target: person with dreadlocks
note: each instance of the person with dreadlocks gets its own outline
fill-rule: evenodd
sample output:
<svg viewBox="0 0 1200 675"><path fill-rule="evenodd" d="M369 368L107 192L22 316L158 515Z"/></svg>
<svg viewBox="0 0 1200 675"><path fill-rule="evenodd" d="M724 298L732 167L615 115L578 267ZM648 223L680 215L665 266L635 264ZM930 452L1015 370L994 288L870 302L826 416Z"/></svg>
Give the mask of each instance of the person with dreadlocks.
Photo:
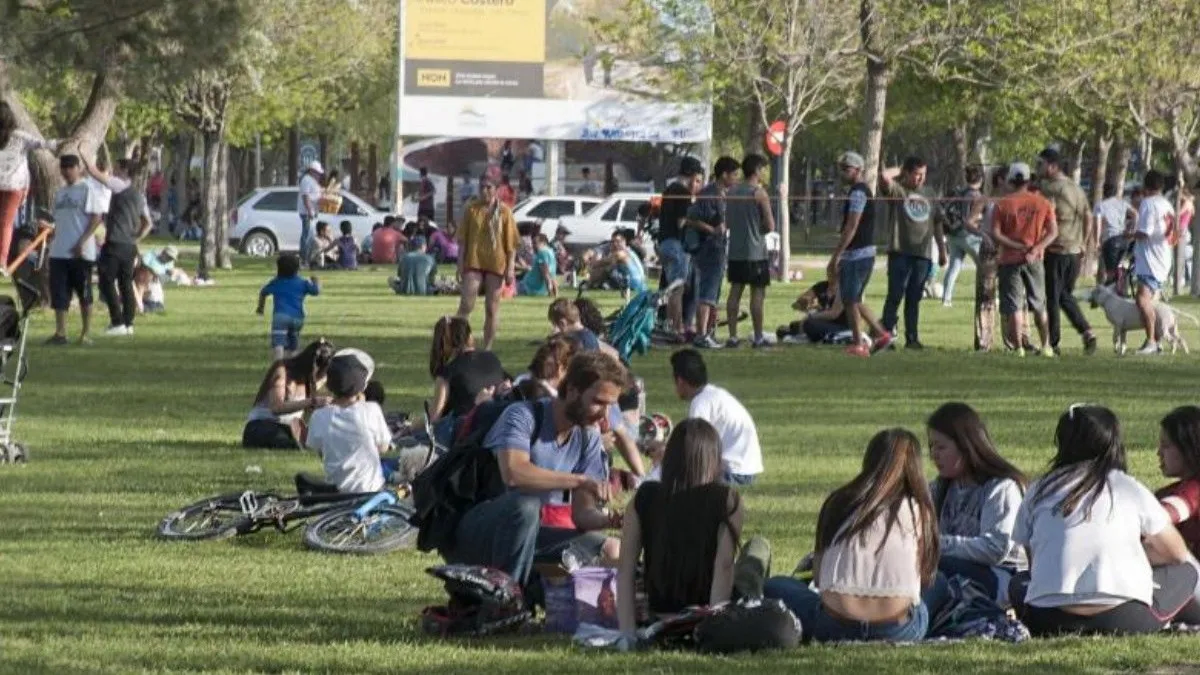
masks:
<svg viewBox="0 0 1200 675"><path fill-rule="evenodd" d="M517 226L510 208L499 200L495 180L485 174L480 181L480 195L468 202L457 238L459 244L458 271L461 286L458 316L468 320L474 309L481 288L485 294L484 351L492 348L498 326L500 301L503 288L515 283L515 259L518 242Z"/></svg>

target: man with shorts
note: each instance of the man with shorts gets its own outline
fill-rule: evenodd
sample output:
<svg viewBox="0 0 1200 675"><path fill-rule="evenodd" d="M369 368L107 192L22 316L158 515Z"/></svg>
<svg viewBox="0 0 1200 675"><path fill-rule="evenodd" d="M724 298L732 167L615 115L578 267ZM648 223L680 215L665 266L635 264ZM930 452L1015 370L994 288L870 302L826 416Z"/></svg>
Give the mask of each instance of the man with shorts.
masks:
<svg viewBox="0 0 1200 675"><path fill-rule="evenodd" d="M657 237L657 250L663 273L662 280L664 287L679 281L686 282L688 278L690 261L682 242L684 221L696 195L702 185L704 170L699 161L692 157L685 157L681 160L679 176L662 192ZM683 341L685 329L683 311L683 293L675 292L668 298L667 315L671 329L679 341Z"/></svg>
<svg viewBox="0 0 1200 675"><path fill-rule="evenodd" d="M763 329L765 293L770 283L770 267L765 235L776 230L769 196L762 185L762 173L768 163L765 157L750 153L742 162L743 181L727 191L726 214L729 241L728 250L728 279L731 285L727 306L727 315L729 334L728 347L736 348L741 344L738 335L738 315L743 289L749 285L751 289L750 311L754 334L751 345L756 348L767 346L773 343L774 336L765 336Z"/></svg>
<svg viewBox="0 0 1200 675"><path fill-rule="evenodd" d="M890 332L886 331L863 302L864 292L872 274L876 255L874 240L874 210L870 187L860 179L865 164L861 154L845 151L837 163L843 182L851 185L843 209L843 221L840 237L826 271L831 284L836 284L854 340L845 353L863 358L888 347L892 341ZM863 322L877 338L869 349L862 343Z"/></svg>
<svg viewBox="0 0 1200 675"><path fill-rule="evenodd" d="M568 548L588 560L599 558L606 541L603 530L620 527L620 514L605 511L609 490L603 444L597 427L628 385L628 372L616 358L595 351L577 354L570 363L556 398L514 403L505 409L489 430L481 445L494 454L508 492L469 509L458 524L451 561L495 567L525 585L535 561L562 563L562 553Z"/></svg>
<svg viewBox="0 0 1200 675"><path fill-rule="evenodd" d="M1165 177L1159 172L1151 169L1145 176L1143 181L1144 197L1139 208L1135 234L1134 261L1134 274L1138 282L1136 304L1146 330L1146 342L1137 353L1141 355L1156 355L1162 352L1159 342L1162 336L1157 334L1155 300L1168 279L1173 263L1173 246L1176 236L1176 214L1169 200L1161 196Z"/></svg>
<svg viewBox="0 0 1200 675"><path fill-rule="evenodd" d="M518 233L515 220L509 207L499 200L495 180L485 174L480 180L480 195L466 205L462 225L458 228L457 239L459 244L458 273L461 285L458 316L469 319L481 288L485 294L484 351L491 350L498 327L501 294L504 286L515 284L515 260L518 243Z"/></svg>
<svg viewBox="0 0 1200 675"><path fill-rule="evenodd" d="M939 266L946 266L947 252L942 229L942 217L935 207L930 193L926 187L927 163L918 157L908 157L900 168L891 168L883 171L880 178L883 192L888 199L889 244L888 253L888 289L882 316L882 325L893 333L897 328L900 303L904 301L905 349L923 349L919 334L920 306L932 268L931 252L936 248Z"/></svg>
<svg viewBox="0 0 1200 675"><path fill-rule="evenodd" d="M735 184L739 165L732 157L722 156L715 164L712 182L697 195L697 200L688 211L683 240L685 249L692 257L690 280L696 304L696 334L692 345L702 349L714 349L722 346L714 335L721 284L725 269L726 229L725 225L726 213L724 197L727 190Z"/></svg>
<svg viewBox="0 0 1200 675"><path fill-rule="evenodd" d="M56 192L54 206L54 236L49 248L49 261L51 304L55 312L55 333L46 343L53 345L64 345L68 343L66 335L66 319L73 296L78 298L82 323L82 329L79 341L80 345L92 345L89 335L92 298L92 274L97 256L97 247L94 234L100 223L105 208L98 196L83 179L83 166L77 155L65 155L60 158L60 172L66 184Z"/></svg>
<svg viewBox="0 0 1200 675"><path fill-rule="evenodd" d="M1009 167L1008 178L1011 192L997 202L993 218L992 236L997 245L998 272L1000 291L1000 309L1008 335L1008 344L1013 345L1018 356L1026 355L1021 337L1024 333L1024 309L1026 305L1034 315L1041 341L1041 354L1052 358L1055 354L1048 341L1048 319L1044 300L1045 278L1043 259L1046 249L1058 236L1053 206L1048 200L1030 191L1029 184L1032 172L1026 163L1015 163Z"/></svg>

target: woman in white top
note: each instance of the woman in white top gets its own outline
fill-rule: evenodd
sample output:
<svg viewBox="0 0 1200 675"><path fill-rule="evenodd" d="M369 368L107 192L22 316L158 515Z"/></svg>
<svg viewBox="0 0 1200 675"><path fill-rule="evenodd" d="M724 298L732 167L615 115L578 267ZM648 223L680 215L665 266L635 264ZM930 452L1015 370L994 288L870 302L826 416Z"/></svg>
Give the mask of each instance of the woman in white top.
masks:
<svg viewBox="0 0 1200 675"><path fill-rule="evenodd" d="M329 364L334 352L332 344L322 337L292 357L276 361L270 366L255 397L253 406L243 431L243 447L250 449L278 449L285 450L300 449L305 441L304 415L328 404L330 398L316 394L324 385Z"/></svg>
<svg viewBox="0 0 1200 675"><path fill-rule="evenodd" d="M11 108L6 102L0 101L0 274L7 276L7 265L15 220L19 209L28 191L30 180L27 157L31 151L52 145L38 137L17 129L16 117Z"/></svg>
<svg viewBox="0 0 1200 675"><path fill-rule="evenodd" d="M919 440L908 430L892 429L878 433L868 445L860 474L853 481L831 493L821 508L817 524L813 585L820 589L819 593L795 578L776 577L766 581L765 596L782 600L800 619L806 637L819 641L853 641L868 640L911 641L925 637L930 617L920 595L933 582L938 561L938 538L934 511L922 469Z"/></svg>
<svg viewBox="0 0 1200 675"><path fill-rule="evenodd" d="M1109 410L1100 406L1076 404L1060 417L1056 433L1057 454L1048 473L1032 484L1018 514L1013 540L1027 548L1031 569L1028 577L1015 579L1009 591L1018 615L1035 636L1063 634L1133 634L1158 632L1191 598L1197 582L1197 572L1188 562L1188 550L1163 507L1149 490L1126 473L1126 457L1117 417Z"/></svg>
<svg viewBox="0 0 1200 675"><path fill-rule="evenodd" d="M1026 480L1022 472L999 455L984 423L976 411L964 403L953 402L942 405L927 421L930 455L938 471L938 477L931 482L930 489L938 519L940 552L939 571L947 577L958 575L974 580L994 599L1004 605L1007 601L1007 587L1014 574L1027 568L1024 550L1013 542L1012 535L1018 509L1022 502Z"/></svg>

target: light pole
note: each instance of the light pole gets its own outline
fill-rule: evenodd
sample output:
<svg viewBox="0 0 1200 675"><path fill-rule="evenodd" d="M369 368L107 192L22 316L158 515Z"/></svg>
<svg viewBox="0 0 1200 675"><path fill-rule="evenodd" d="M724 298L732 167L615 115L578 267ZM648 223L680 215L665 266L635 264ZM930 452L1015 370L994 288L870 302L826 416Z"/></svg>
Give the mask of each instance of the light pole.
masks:
<svg viewBox="0 0 1200 675"><path fill-rule="evenodd" d="M398 0L397 43L398 74L397 91L396 129L393 156L391 164L392 177L392 213L402 214L403 184L403 138L401 134L401 112L404 102L405 74L405 8L406 0Z"/></svg>

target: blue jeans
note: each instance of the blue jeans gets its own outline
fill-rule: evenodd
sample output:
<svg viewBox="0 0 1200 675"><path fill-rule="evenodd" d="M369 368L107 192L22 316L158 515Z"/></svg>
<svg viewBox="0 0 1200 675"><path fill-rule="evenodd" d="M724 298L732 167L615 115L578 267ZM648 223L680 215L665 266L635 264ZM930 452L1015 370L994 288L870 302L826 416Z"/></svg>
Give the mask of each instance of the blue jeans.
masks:
<svg viewBox="0 0 1200 675"><path fill-rule="evenodd" d="M300 242L300 255L302 264L307 265L311 254L311 248L313 239L312 218L302 213L300 216L301 225Z"/></svg>
<svg viewBox="0 0 1200 675"><path fill-rule="evenodd" d="M690 266L688 287L690 292L685 298L685 324L694 325L698 305L704 304L714 308L718 305L724 273L724 251L707 245L692 257ZM707 327L697 326L697 334L704 334Z"/></svg>
<svg viewBox="0 0 1200 675"><path fill-rule="evenodd" d="M919 340L919 329L920 303L923 297L925 283L933 263L927 258L898 253L888 253L888 291L881 319L884 328L894 333L898 324L898 313L900 302L904 300L905 339L908 344Z"/></svg>
<svg viewBox="0 0 1200 675"><path fill-rule="evenodd" d="M908 618L900 622L874 624L837 618L828 614L821 603L819 594L811 589L802 581L788 577L774 577L766 581L764 589L765 597L779 599L800 619L803 633L806 638L820 642L849 641L883 641L904 642L924 639L928 628L929 614L924 602L913 607Z"/></svg>
<svg viewBox="0 0 1200 675"><path fill-rule="evenodd" d="M953 290L958 276L962 269L965 257L969 256L978 268L979 264L979 251L982 242L981 238L964 230L960 231L947 237L948 253L948 264L943 281L943 302L950 302L953 296Z"/></svg>
<svg viewBox="0 0 1200 675"><path fill-rule="evenodd" d="M873 256L854 260L841 260L838 270L839 293L844 304L861 304L875 264L875 258Z"/></svg>
<svg viewBox="0 0 1200 675"><path fill-rule="evenodd" d="M729 485L734 486L752 486L756 479L756 475L748 474L736 474L726 470L724 474L724 482Z"/></svg>
<svg viewBox="0 0 1200 675"><path fill-rule="evenodd" d="M663 284L669 285L679 280L687 281L690 258L684 250L679 239L664 239L659 243L658 254L663 271Z"/></svg>
<svg viewBox="0 0 1200 675"><path fill-rule="evenodd" d="M272 314L271 347L280 347L290 352L296 351L299 347L300 336L304 323L303 319L283 314Z"/></svg>
<svg viewBox="0 0 1200 675"><path fill-rule="evenodd" d="M449 556L450 562L494 567L504 572L522 584L526 584L535 559L546 561L561 561L562 553L570 547L576 556L585 560L598 555L605 538L602 533L588 533L558 528L545 528L540 525L542 502L539 495L528 495L513 490L501 496L475 506L463 516L457 528L454 552Z"/></svg>

